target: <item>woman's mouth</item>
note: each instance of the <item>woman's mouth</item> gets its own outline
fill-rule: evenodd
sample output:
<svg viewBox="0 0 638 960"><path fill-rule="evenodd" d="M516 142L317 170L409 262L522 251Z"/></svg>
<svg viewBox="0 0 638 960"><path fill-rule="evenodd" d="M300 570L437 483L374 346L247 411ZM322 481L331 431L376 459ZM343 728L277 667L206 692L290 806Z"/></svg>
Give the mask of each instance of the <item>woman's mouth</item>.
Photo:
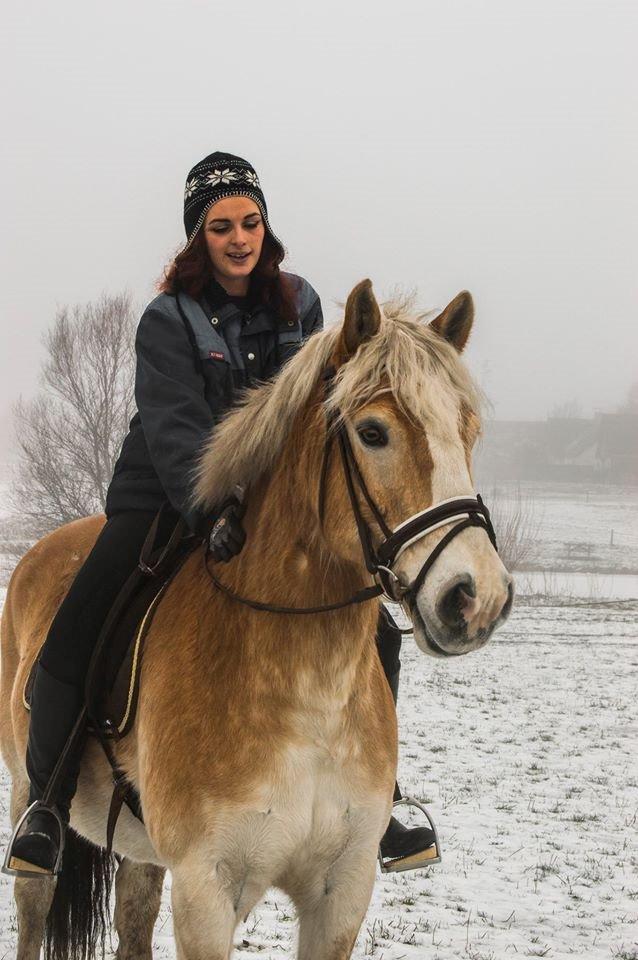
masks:
<svg viewBox="0 0 638 960"><path fill-rule="evenodd" d="M243 254L232 254L230 253L226 255L232 260L237 263L242 263L250 256L250 252Z"/></svg>

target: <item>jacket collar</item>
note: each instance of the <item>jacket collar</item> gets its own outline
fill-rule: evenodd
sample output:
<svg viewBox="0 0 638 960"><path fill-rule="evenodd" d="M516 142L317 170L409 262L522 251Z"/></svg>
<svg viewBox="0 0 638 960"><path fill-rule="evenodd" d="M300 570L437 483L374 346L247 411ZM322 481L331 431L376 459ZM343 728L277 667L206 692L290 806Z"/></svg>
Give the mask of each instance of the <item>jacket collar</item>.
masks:
<svg viewBox="0 0 638 960"><path fill-rule="evenodd" d="M271 309L267 306L256 301L250 291L247 297L237 297L229 295L225 289L212 278L199 299L204 312L211 315L223 306L233 304L239 313L250 313L250 333L255 334L269 330L273 331L279 329L279 324Z"/></svg>
<svg viewBox="0 0 638 960"><path fill-rule="evenodd" d="M250 289L247 296L236 296L229 294L219 282L212 278L203 290L203 298L210 307L214 310L227 303L233 303L241 309L250 309L250 307L255 305L254 300L251 296Z"/></svg>

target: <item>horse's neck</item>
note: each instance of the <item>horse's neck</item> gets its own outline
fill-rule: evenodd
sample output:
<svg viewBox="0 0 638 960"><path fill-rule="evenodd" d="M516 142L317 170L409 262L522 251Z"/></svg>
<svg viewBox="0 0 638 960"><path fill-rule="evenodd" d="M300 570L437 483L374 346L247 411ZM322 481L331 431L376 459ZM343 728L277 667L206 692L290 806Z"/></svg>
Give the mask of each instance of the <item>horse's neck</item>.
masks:
<svg viewBox="0 0 638 960"><path fill-rule="evenodd" d="M328 553L318 533L316 516L310 505L307 491L301 492L298 485L316 474L318 466L311 458L291 468L280 465L269 482L252 492L244 521L247 537L244 549L231 564L217 566L216 573L232 590L243 596L273 605L292 607L315 607L348 598L371 581L363 565L349 564ZM318 692L325 690L327 695L347 699L371 671L375 653L374 639L378 613L378 604L374 601L348 606L336 611L296 616L257 611L235 603L238 620L243 624L236 641L249 648L256 666L293 687L307 681Z"/></svg>

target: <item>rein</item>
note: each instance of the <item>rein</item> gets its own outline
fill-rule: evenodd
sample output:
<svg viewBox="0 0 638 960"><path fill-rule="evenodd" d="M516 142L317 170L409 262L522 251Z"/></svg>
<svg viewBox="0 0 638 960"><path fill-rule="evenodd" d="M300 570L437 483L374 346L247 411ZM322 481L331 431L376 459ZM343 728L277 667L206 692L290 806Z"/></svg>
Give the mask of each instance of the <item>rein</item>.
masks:
<svg viewBox="0 0 638 960"><path fill-rule="evenodd" d="M367 571L378 581L375 585L360 589L349 598L329 604L310 607L290 607L271 604L243 597L229 588L210 570L208 546L203 555L205 571L214 585L232 599L257 610L288 614L311 614L331 611L367 601L383 595L392 602L399 603L407 599L411 606L415 601L416 595L433 564L448 544L466 528L476 526L485 529L495 550L497 543L489 512L479 494L474 497L461 496L447 499L420 512L404 521L393 530L389 528L366 486L344 424L334 425L338 418L338 410L327 414L327 425L318 496L318 510L321 530L324 524L327 473L333 438L337 438L343 471ZM439 527L455 523L427 557L413 582L407 586L393 573L392 566L407 547ZM363 516L357 488L362 495L385 538L376 550L374 546L371 529ZM323 374L327 396L332 388L336 371L334 367L328 367ZM401 633L410 633L411 629L402 629Z"/></svg>

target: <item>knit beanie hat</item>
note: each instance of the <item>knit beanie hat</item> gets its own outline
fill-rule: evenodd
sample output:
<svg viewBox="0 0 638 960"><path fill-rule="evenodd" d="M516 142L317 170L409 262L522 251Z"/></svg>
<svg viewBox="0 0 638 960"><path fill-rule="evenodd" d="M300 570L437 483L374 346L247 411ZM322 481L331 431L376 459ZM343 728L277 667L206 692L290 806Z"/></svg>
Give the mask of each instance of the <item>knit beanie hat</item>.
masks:
<svg viewBox="0 0 638 960"><path fill-rule="evenodd" d="M186 180L184 199L184 223L187 239L186 249L189 247L202 225L211 206L219 200L231 196L246 196L252 199L260 209L266 230L281 250L282 260L284 253L283 244L274 233L269 223L266 203L257 174L254 169L246 160L231 154L217 151L207 156L191 169Z"/></svg>

